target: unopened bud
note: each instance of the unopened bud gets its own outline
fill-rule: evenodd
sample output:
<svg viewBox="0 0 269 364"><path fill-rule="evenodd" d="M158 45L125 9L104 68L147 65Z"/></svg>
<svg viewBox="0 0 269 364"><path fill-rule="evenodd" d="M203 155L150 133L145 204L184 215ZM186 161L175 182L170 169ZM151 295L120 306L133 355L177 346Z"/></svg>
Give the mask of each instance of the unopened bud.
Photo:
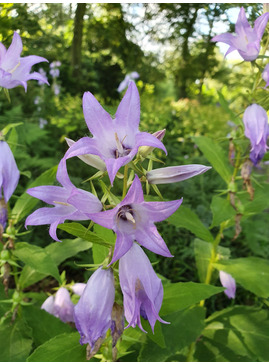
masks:
<svg viewBox="0 0 269 364"><path fill-rule="evenodd" d="M143 146L139 148L139 154L144 158L145 158L153 151L154 147L147 146ZM152 134L153 135L159 140L162 141L165 135L166 131L166 129L164 129L159 131L158 131Z"/></svg>
<svg viewBox="0 0 269 364"><path fill-rule="evenodd" d="M91 154L86 154L84 155L78 156L82 161L91 166L101 171L105 171L106 169L106 165L105 163L99 156ZM67 138L65 138L68 145L70 147L76 142L71 139Z"/></svg>

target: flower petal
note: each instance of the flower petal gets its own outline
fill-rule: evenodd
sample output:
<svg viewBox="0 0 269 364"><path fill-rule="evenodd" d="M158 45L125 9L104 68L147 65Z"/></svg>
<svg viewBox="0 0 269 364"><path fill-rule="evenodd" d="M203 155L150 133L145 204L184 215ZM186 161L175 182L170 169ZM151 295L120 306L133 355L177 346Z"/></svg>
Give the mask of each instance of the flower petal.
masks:
<svg viewBox="0 0 269 364"><path fill-rule="evenodd" d="M71 193L69 198L68 196L67 202L71 204L77 208L80 212L87 213L91 213L100 212L102 209L102 204L96 196L89 192L81 189L73 188L73 189Z"/></svg>
<svg viewBox="0 0 269 364"><path fill-rule="evenodd" d="M96 141L92 138L87 137L83 137L73 144L67 151L63 159L68 159L72 157L81 155L90 154L98 155L102 158L102 154L99 150L97 146Z"/></svg>
<svg viewBox="0 0 269 364"><path fill-rule="evenodd" d="M135 204L142 203L144 200L143 191L141 183L138 176L136 174L135 177L129 190L123 201L122 201L120 205L122 205L120 206L128 204L137 203Z"/></svg>
<svg viewBox="0 0 269 364"><path fill-rule="evenodd" d="M151 221L158 222L162 221L166 219L176 211L180 206L183 200L183 198L179 199L181 200L168 201L154 202L144 202L143 205L143 209L145 209L149 216Z"/></svg>
<svg viewBox="0 0 269 364"><path fill-rule="evenodd" d="M167 151L163 143L157 138L153 135L149 133L145 132L139 132L136 136L136 140L135 145L136 147L145 146L150 146L156 148L162 149L166 154L167 156Z"/></svg>
<svg viewBox="0 0 269 364"><path fill-rule="evenodd" d="M37 198L49 204L55 205L55 201L62 202L66 202L69 195L68 191L65 188L57 186L52 186L48 185L50 186L40 186L31 188L26 191L27 193L33 197Z"/></svg>
<svg viewBox="0 0 269 364"><path fill-rule="evenodd" d="M14 67L16 67L19 62L20 55L22 51L22 43L21 38L17 32L14 32L12 42L9 48L8 48L4 57L1 64L1 68L2 68L7 71L11 71Z"/></svg>
<svg viewBox="0 0 269 364"><path fill-rule="evenodd" d="M235 30L238 35L242 37L243 37L246 35L246 31L250 30L252 29L246 17L245 11L243 7L241 7L240 10L237 21L235 25Z"/></svg>
<svg viewBox="0 0 269 364"><path fill-rule="evenodd" d="M233 45L233 41L235 37L230 33L222 33L224 34L217 35L210 40L213 42L222 42L227 44L231 46Z"/></svg>
<svg viewBox="0 0 269 364"><path fill-rule="evenodd" d="M133 241L132 237L129 236L129 234L125 234L118 231L117 232L117 240L116 238L114 253L111 262L108 264L110 265L120 259L124 254L128 252L128 250L132 247L133 243Z"/></svg>
<svg viewBox="0 0 269 364"><path fill-rule="evenodd" d="M269 12L266 12L257 18L254 23L254 29L258 36L258 37L260 41L264 33L267 23L269 19Z"/></svg>
<svg viewBox="0 0 269 364"><path fill-rule="evenodd" d="M88 214L87 215L91 220L100 225L109 229L113 229L114 227L114 219L115 215L117 212L118 208L115 208L110 210L99 212L100 213Z"/></svg>

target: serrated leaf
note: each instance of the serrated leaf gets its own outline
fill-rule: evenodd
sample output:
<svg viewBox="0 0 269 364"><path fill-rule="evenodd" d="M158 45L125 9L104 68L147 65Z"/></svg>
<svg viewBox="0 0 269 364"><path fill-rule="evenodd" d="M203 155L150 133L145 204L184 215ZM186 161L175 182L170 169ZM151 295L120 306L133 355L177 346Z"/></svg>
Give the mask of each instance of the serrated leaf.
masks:
<svg viewBox="0 0 269 364"><path fill-rule="evenodd" d="M178 283L168 284L164 286L164 294L163 303L161 308L160 315L165 315L174 312L182 310L214 295L224 291L224 287L217 287L201 283L188 282L186 283L180 282Z"/></svg>
<svg viewBox="0 0 269 364"><path fill-rule="evenodd" d="M220 146L220 145L216 143L211 139L204 136L194 137L192 138L196 144L213 167L223 179L227 183L231 182L232 172L231 167L228 161L228 156Z"/></svg>
<svg viewBox="0 0 269 364"><path fill-rule="evenodd" d="M236 282L240 284L246 289L261 297L268 298L269 296L269 261L264 259L253 257L245 257L247 258L242 258L227 260L223 260L213 265L219 270L224 271L232 275Z"/></svg>
<svg viewBox="0 0 269 364"><path fill-rule="evenodd" d="M185 228L190 231L198 237L204 240L209 241L213 241L214 239L212 235L209 230L205 227L199 218L193 211L186 207L182 206L174 213L174 214L167 219L168 222L176 226L176 227L180 227Z"/></svg>

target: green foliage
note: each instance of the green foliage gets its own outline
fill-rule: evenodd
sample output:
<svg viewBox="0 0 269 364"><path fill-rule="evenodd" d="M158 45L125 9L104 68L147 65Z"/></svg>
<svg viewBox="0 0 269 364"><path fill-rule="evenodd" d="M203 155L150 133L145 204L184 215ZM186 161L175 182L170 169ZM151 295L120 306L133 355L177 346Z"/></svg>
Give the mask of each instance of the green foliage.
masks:
<svg viewBox="0 0 269 364"><path fill-rule="evenodd" d="M226 200L220 197L216 196L214 196L211 203L211 208L213 216L213 220L210 228L212 228L219 225L223 222L227 220L232 220L236 213L235 209L233 208L227 199Z"/></svg>

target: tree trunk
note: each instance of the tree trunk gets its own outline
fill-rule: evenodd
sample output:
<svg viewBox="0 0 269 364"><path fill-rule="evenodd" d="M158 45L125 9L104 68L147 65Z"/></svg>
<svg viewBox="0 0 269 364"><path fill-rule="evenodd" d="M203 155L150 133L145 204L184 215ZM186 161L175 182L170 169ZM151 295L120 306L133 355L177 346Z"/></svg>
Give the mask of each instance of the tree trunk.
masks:
<svg viewBox="0 0 269 364"><path fill-rule="evenodd" d="M73 69L72 74L73 78L79 79L80 75L81 61L82 39L83 33L83 19L85 14L86 8L86 3L78 3L77 6L75 14L74 27L74 31L71 52L71 64Z"/></svg>

